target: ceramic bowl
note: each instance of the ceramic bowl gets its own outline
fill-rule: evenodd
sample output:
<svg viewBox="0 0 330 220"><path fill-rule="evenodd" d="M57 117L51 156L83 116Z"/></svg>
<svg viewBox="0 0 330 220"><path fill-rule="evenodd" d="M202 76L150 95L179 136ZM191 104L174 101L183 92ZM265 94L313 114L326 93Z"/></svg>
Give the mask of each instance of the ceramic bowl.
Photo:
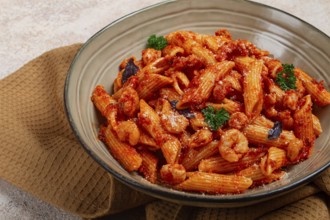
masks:
<svg viewBox="0 0 330 220"><path fill-rule="evenodd" d="M312 156L307 160L288 169L288 174L279 181L247 191L242 194L232 195L210 195L178 191L150 183L137 174L126 172L115 159L111 156L106 147L97 137L100 124L100 119L90 98L93 90L97 84L101 84L108 88L112 88L112 84L118 72L118 66L123 59L133 55L140 57L141 51L145 48L148 37L153 34L164 35L172 31L181 29L210 34L221 28L229 29L234 39L246 39L252 42L260 48L270 51L274 57L278 58L284 63L292 63L307 72L318 80L325 80L327 90L330 80L329 70L330 56L330 38L314 27L295 17L282 11L261 4L239 0L180 0L178 1L167 1L130 14L108 25L91 37L83 46L76 56L70 68L65 85L65 104L68 118L74 132L84 149L106 170L123 183L133 188L158 198L187 205L214 207L234 207L252 204L281 195L307 183L314 177L328 167L330 163L330 123L328 123L330 112L330 107L316 110L316 114L320 119L323 129L322 135L317 139Z"/></svg>

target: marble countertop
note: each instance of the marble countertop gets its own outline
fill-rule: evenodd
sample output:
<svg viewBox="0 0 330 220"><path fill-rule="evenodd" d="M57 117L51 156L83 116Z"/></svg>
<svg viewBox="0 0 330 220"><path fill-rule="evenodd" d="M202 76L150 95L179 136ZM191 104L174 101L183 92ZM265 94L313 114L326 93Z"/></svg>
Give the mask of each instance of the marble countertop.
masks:
<svg viewBox="0 0 330 220"><path fill-rule="evenodd" d="M137 1L127 0L110 0L106 1L100 0L46 0L42 1L38 0L31 0L27 1L17 0L0 0L0 69L0 79L4 78L30 60L44 52L54 48L79 42L84 42L97 31L113 21L129 13L145 7L163 1L161 0L141 0ZM58 219L81 219L68 213L67 213L44 202L0 179L0 220L12 220L21 219L25 220ZM254 1L275 7L291 14L311 24L325 33L330 36L330 0L300 1L302 0L254 0Z"/></svg>

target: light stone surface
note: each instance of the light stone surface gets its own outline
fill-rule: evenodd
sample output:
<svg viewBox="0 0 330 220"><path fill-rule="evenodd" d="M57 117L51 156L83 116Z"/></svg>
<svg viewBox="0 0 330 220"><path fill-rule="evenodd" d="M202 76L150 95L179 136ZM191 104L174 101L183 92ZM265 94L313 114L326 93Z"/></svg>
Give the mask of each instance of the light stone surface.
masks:
<svg viewBox="0 0 330 220"><path fill-rule="evenodd" d="M4 78L30 60L48 50L58 47L80 42L84 42L96 32L113 21L121 17L144 7L161 2L163 0L83 0L0 0L0 79ZM75 220L80 218L65 212L44 202L0 179L0 220L18 220L69 219ZM289 13L311 24L330 36L330 0L315 0L311 1L293 0L254 0L254 1L280 9Z"/></svg>

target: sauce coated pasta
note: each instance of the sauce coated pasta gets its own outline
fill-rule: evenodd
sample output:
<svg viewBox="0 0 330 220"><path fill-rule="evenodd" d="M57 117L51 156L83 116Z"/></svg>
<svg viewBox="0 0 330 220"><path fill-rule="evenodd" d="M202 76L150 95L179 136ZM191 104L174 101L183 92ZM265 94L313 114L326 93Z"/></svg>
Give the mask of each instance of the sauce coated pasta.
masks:
<svg viewBox="0 0 330 220"><path fill-rule="evenodd" d="M285 173L285 168L307 159L312 152L315 140L322 132L320 121L313 112L313 104L321 107L330 104L330 94L323 85L324 82L318 82L302 70L290 64L283 64L279 60L269 56L269 52L258 48L251 42L244 40L233 40L228 30L217 30L214 35L201 34L189 31L176 31L158 38L154 35L148 40L148 45L156 45L156 49L148 48L141 52L141 60L133 56L122 61L111 94L106 92L111 90L98 84L93 92L91 99L98 110L107 120L100 128L99 137L107 146L113 157L129 172L137 172L152 183L164 185L179 190L214 194L241 193L248 189L280 179Z"/></svg>

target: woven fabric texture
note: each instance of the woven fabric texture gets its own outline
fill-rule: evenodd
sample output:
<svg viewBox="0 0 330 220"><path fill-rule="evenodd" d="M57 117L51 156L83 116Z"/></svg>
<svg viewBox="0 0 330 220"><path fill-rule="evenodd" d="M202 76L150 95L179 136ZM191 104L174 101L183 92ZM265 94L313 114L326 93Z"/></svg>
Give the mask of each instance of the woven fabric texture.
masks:
<svg viewBox="0 0 330 220"><path fill-rule="evenodd" d="M17 71L6 78L0 81L0 124L1 128L0 139L0 177L26 191L56 206L84 217L96 217L134 207L150 200L150 197L145 196L119 183L94 161L79 145L69 126L64 109L63 95L65 78L71 63L77 51L81 47L80 43L66 47L55 49L44 54L28 63Z"/></svg>
<svg viewBox="0 0 330 220"><path fill-rule="evenodd" d="M295 191L278 198L252 206L230 209L200 208L184 206L154 199L127 187L116 180L94 161L79 145L69 126L64 109L63 95L65 78L70 65L81 44L75 44L69 46L55 49L45 53L28 63L14 73L0 81L0 177L18 187L53 205L85 218L95 218L103 216L112 217L118 219L126 219L134 216L138 219L230 219L329 219L329 213L327 205L330 193L330 170L327 170L312 183L302 187Z"/></svg>

